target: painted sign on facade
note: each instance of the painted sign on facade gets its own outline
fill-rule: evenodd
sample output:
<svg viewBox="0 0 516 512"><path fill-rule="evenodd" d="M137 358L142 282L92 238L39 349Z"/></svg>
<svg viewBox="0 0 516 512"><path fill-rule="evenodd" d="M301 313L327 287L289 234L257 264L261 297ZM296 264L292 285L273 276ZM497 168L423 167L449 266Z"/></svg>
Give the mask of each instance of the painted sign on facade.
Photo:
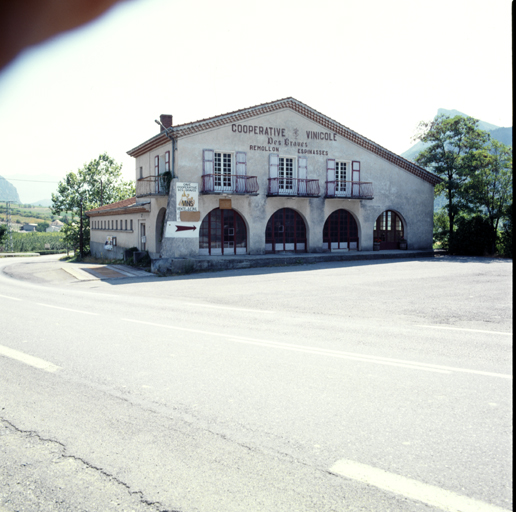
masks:
<svg viewBox="0 0 516 512"><path fill-rule="evenodd" d="M186 182L178 182L176 185L176 217L177 221L168 221L166 226L165 237L172 238L199 238L200 219L198 183Z"/></svg>
<svg viewBox="0 0 516 512"><path fill-rule="evenodd" d="M259 151L271 153L277 153L284 147L293 148L297 148L297 153L304 155L329 156L329 152L327 149L310 147L312 143L321 141L324 142L337 142L337 133L325 131L301 130L295 128L291 131L283 127L276 127L261 125L232 124L231 129L233 133L245 134L249 136L263 136L259 144L249 144L249 151Z"/></svg>
<svg viewBox="0 0 516 512"><path fill-rule="evenodd" d="M181 212L195 212L199 211L198 192L199 183L185 182L177 183L176 184L176 210L177 214L176 219L181 220Z"/></svg>

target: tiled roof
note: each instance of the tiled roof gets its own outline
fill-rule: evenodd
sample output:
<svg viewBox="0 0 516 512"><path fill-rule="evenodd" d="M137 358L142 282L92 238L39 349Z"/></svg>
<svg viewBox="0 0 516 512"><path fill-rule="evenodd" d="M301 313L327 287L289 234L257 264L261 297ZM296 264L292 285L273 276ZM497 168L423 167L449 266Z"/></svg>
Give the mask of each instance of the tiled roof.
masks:
<svg viewBox="0 0 516 512"><path fill-rule="evenodd" d="M86 214L88 216L95 216L112 215L132 213L137 213L149 211L145 203L136 203L136 197L132 197L121 201L109 204L87 211Z"/></svg>
<svg viewBox="0 0 516 512"><path fill-rule="evenodd" d="M292 97L266 103L201 120L171 127L168 131L174 139L177 139L203 131L242 121L257 116L287 108L289 108L341 136L415 175L435 186L442 180L437 176L410 161L403 158L364 137L297 100ZM127 152L130 156L137 157L168 142L165 132L162 132Z"/></svg>

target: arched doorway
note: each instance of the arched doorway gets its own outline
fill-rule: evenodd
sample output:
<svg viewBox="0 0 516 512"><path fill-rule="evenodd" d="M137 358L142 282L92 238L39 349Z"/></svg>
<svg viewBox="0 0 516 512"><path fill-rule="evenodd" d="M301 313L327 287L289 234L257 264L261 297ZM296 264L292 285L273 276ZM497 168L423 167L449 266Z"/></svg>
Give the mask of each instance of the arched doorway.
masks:
<svg viewBox="0 0 516 512"><path fill-rule="evenodd" d="M323 232L323 249L327 249L331 251L344 250L358 250L359 244L358 231L358 227L355 219L348 210L340 209L333 212L327 219L324 225Z"/></svg>
<svg viewBox="0 0 516 512"><path fill-rule="evenodd" d="M217 208L208 213L204 218L200 227L199 240L199 254L204 255L226 255L247 254L247 232L245 223L243 219L235 210L229 209L222 209Z"/></svg>
<svg viewBox="0 0 516 512"><path fill-rule="evenodd" d="M155 250L158 254L161 250L161 246L164 234L165 221L166 215L166 208L161 208L158 213L156 218L155 229Z"/></svg>
<svg viewBox="0 0 516 512"><path fill-rule="evenodd" d="M380 250L394 250L399 248L399 242L404 236L404 230L403 223L400 216L394 211L389 210L383 212L376 220L374 232L374 241L380 240Z"/></svg>
<svg viewBox="0 0 516 512"><path fill-rule="evenodd" d="M266 252L292 251L299 252L306 252L307 248L306 233L306 226L304 221L300 215L295 210L288 208L284 208L275 212L270 218L267 224L265 236L266 240Z"/></svg>

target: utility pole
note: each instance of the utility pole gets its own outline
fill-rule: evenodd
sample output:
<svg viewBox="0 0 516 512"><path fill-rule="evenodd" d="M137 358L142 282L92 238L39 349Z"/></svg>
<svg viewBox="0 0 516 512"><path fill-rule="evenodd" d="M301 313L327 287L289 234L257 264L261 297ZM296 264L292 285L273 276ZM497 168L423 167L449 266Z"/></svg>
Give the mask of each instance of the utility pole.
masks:
<svg viewBox="0 0 516 512"><path fill-rule="evenodd" d="M79 247L80 257L82 260L83 256L83 200L81 196L80 203L80 234Z"/></svg>
<svg viewBox="0 0 516 512"><path fill-rule="evenodd" d="M11 201L7 201L6 204L6 218L7 222L8 238L8 252L14 252L13 247L12 227L11 220Z"/></svg>

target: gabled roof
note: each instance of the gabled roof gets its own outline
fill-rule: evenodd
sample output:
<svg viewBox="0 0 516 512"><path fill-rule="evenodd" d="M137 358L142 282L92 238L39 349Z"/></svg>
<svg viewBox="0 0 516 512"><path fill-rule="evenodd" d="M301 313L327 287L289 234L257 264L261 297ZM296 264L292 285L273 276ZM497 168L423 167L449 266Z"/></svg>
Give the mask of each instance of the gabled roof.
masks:
<svg viewBox="0 0 516 512"><path fill-rule="evenodd" d="M132 197L121 201L109 204L87 211L86 215L90 217L97 216L118 215L132 213L141 213L149 211L147 205L150 201L136 203L136 197Z"/></svg>
<svg viewBox="0 0 516 512"><path fill-rule="evenodd" d="M290 97L279 100L193 122L175 126L168 129L168 133L176 140L183 137L211 129L246 120L256 116L288 108L319 124L329 130L372 152L377 155L430 183L434 186L442 181L439 177L427 171L421 167L384 148L297 100ZM168 137L164 131L127 152L129 156L137 157L168 142Z"/></svg>

